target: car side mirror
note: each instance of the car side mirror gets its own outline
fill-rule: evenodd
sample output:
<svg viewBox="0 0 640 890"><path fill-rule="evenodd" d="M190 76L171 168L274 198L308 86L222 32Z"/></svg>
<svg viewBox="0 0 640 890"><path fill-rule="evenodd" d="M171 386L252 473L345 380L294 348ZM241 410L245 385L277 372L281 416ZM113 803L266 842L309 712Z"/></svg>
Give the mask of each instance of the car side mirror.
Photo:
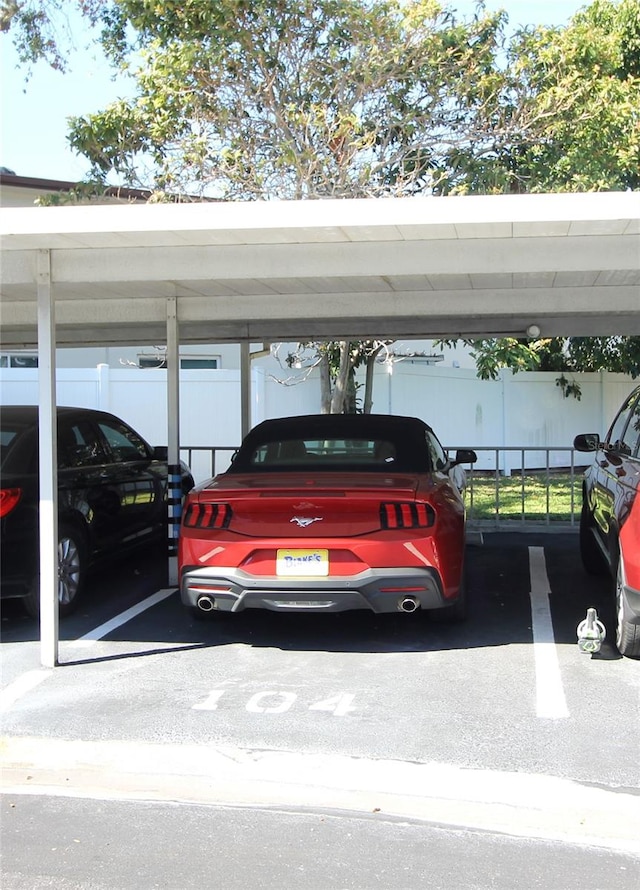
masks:
<svg viewBox="0 0 640 890"><path fill-rule="evenodd" d="M478 460L476 452L471 449L458 449L455 454L455 458L450 463L451 467L462 464L473 464Z"/></svg>
<svg viewBox="0 0 640 890"><path fill-rule="evenodd" d="M601 444L599 434L595 433L591 434L581 434L575 437L574 440L573 446L577 451L584 452L595 452Z"/></svg>
<svg viewBox="0 0 640 890"><path fill-rule="evenodd" d="M168 460L168 446L157 446L153 448L153 459L160 461L167 462Z"/></svg>

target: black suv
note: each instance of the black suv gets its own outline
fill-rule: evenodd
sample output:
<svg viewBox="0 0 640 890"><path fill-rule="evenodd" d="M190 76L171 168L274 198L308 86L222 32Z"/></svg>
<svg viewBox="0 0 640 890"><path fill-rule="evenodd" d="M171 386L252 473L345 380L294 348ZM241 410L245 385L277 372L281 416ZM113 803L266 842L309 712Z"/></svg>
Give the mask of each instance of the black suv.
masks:
<svg viewBox="0 0 640 890"><path fill-rule="evenodd" d="M626 399L604 440L595 433L578 435L574 441L574 447L581 452L595 452L594 464L586 470L583 483L583 502L580 526L580 548L583 563L587 571L594 574L609 573L613 580L616 600L616 643L621 655L640 658L640 495L640 386Z"/></svg>
<svg viewBox="0 0 640 890"><path fill-rule="evenodd" d="M113 561L126 552L149 541L166 539L167 519L167 447L153 448L126 423L109 413L85 408L58 407L57 413L58 489L58 595L60 615L65 615L76 607L89 566L104 558ZM38 406L0 406L0 496L1 598L21 597L28 612L36 616L39 610L39 543ZM194 484L188 467L182 466L182 490L184 495Z"/></svg>

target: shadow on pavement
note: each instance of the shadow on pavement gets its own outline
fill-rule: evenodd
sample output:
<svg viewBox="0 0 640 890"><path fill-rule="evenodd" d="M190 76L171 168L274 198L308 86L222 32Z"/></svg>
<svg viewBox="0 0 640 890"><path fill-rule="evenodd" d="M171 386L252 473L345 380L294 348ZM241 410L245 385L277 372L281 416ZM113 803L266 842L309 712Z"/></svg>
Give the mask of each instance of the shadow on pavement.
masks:
<svg viewBox="0 0 640 890"><path fill-rule="evenodd" d="M377 615L364 611L329 614L297 614L252 610L236 614L205 615L198 621L182 607L177 593L110 632L104 640L115 643L153 644L140 650L97 655L90 648L64 660L65 665L137 658L171 652L243 644L253 647L298 651L385 652L421 652L479 648L532 643L530 603L529 547L543 547L551 589L550 598L556 643L575 644L577 623L583 619L587 607L595 607L610 636L598 658L620 658L613 644L613 603L606 579L589 577L580 564L576 535L498 533L485 535L483 543L467 547L469 614L464 624L441 624L425 613ZM156 552L142 553L93 578L79 612L60 624L60 641L74 641L92 629L139 602L157 590L167 586L166 565ZM3 611L3 637L13 642L39 640L38 623L22 615L18 604L8 602Z"/></svg>

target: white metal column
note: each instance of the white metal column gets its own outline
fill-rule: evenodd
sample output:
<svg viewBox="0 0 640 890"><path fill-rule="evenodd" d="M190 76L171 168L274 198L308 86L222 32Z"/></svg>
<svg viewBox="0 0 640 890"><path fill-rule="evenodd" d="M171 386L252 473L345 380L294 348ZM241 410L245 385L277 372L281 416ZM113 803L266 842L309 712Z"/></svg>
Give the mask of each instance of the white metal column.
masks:
<svg viewBox="0 0 640 890"><path fill-rule="evenodd" d="M251 428L251 367L250 342L243 341L241 344L241 359L240 363L241 377L241 435L243 439Z"/></svg>
<svg viewBox="0 0 640 890"><path fill-rule="evenodd" d="M59 629L58 624L58 526L56 391L55 344L55 311L51 278L51 251L43 249L37 252L38 375L39 387L39 478L40 494L39 515L40 617L41 661L44 667L54 667L58 662Z"/></svg>
<svg viewBox="0 0 640 890"><path fill-rule="evenodd" d="M177 547L181 507L181 495L182 491L181 478L179 442L180 419L179 414L179 346L177 307L177 297L169 297L167 301L167 391L168 425L168 481L167 485L168 515L168 581L170 585L178 584Z"/></svg>

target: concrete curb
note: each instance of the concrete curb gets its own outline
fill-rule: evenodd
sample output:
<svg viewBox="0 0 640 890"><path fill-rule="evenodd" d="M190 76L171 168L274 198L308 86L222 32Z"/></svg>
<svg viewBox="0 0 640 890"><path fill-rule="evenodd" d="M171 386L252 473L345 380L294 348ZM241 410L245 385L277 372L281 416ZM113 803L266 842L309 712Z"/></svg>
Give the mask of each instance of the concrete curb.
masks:
<svg viewBox="0 0 640 890"><path fill-rule="evenodd" d="M0 740L0 761L4 794L44 794L108 799L157 800L224 806L250 806L358 812L413 819L446 825L618 850L640 854L640 795L582 785L572 780L550 776L474 770L438 763L411 763L353 758L341 755L320 755L183 745L166 745L130 742L91 742L28 738L4 738Z"/></svg>

